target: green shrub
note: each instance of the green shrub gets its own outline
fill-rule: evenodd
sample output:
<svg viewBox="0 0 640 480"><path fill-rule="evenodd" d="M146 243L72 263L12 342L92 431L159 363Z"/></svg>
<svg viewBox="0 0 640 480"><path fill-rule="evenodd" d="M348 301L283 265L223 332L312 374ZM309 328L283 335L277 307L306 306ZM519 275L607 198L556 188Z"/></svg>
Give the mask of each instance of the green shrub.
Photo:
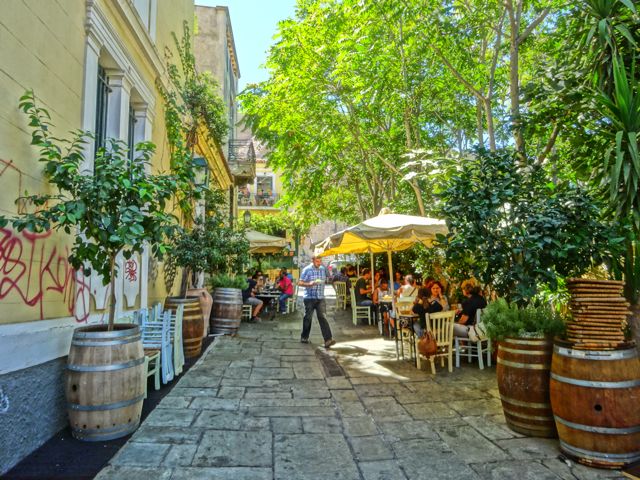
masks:
<svg viewBox="0 0 640 480"><path fill-rule="evenodd" d="M219 274L211 277L209 283L212 289L219 288L234 288L243 290L248 288L248 284L247 280L243 277L224 274Z"/></svg>
<svg viewBox="0 0 640 480"><path fill-rule="evenodd" d="M561 335L565 329L565 322L562 316L547 306L529 306L525 308L519 308L514 304L509 304L503 299L498 299L487 306L484 310L482 316L482 321L489 337L495 340L500 340L506 337L536 337L548 335Z"/></svg>

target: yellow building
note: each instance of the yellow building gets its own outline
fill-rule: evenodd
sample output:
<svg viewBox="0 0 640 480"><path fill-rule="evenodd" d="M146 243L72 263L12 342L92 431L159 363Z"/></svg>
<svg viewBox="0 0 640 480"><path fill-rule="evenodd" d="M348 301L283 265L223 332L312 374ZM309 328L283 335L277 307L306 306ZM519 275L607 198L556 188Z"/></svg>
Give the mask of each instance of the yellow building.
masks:
<svg viewBox="0 0 640 480"><path fill-rule="evenodd" d="M152 168L168 170L168 154L162 100L156 87L156 79L166 82L164 50L175 48L171 32L181 36L183 21L193 22L194 8L192 0L56 0L4 0L0 17L0 196L0 212L10 215L33 206L14 203L18 195L48 192L49 187L41 174L42 166L37 161L37 153L31 145L27 118L18 109L18 98L28 89L33 89L39 104L51 113L56 135L64 137L69 130L82 129L95 132L97 144L103 142L105 137L119 138L132 145L142 140L149 140L158 145ZM38 235L3 228L0 232L0 455L0 475L66 424L62 375L73 329L82 323L100 321L107 315L107 292L99 278L76 275L66 260L70 239L50 232ZM121 262L121 274L116 288L117 312L139 308L166 294L157 263L145 255ZM202 141L199 148L214 175L226 187L231 186L231 175L220 146ZM85 167L91 168L92 162L87 160Z"/></svg>

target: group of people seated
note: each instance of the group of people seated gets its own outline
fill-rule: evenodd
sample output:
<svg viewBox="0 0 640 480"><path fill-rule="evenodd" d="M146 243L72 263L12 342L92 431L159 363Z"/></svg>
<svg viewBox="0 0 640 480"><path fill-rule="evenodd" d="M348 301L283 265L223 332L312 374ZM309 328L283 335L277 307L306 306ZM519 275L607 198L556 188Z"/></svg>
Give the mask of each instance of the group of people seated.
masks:
<svg viewBox="0 0 640 480"><path fill-rule="evenodd" d="M382 319L384 327L383 332L393 332L395 328L395 320L392 314L392 301L396 303L397 316L417 317L413 324L413 329L417 336L422 336L426 327L426 318L428 314L451 310L451 306L445 293L445 289L441 281L431 278L427 278L421 283L417 282L414 276L410 274L405 275L400 271L394 272L393 297L390 287L388 277L384 269L380 269L373 274L369 268L363 268L360 276L353 287L357 306L366 306L371 309L372 317ZM469 329L475 324L477 311L486 307L487 303L481 293L481 289L474 280L467 280L461 283L461 288L464 299L456 307L456 314L454 328L454 336L468 338ZM348 267L342 267L340 274L334 276L333 281L346 281L347 288L351 287Z"/></svg>
<svg viewBox="0 0 640 480"><path fill-rule="evenodd" d="M288 298L292 297L294 293L293 276L286 269L282 267L274 283L270 283L269 278L264 275L259 269L252 274L249 274L247 279L248 287L242 291L243 304L252 306L251 318L248 322L261 322L259 314L264 306L264 301L259 298L260 294L265 292L274 293L279 293L278 300L278 313L285 314L287 310L286 302Z"/></svg>

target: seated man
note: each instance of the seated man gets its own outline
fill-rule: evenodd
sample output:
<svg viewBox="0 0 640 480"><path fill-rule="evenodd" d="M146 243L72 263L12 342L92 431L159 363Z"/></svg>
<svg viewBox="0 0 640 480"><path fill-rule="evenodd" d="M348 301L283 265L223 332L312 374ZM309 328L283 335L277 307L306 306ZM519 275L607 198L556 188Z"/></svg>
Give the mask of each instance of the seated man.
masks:
<svg viewBox="0 0 640 480"><path fill-rule="evenodd" d="M391 332L389 312L391 305L391 295L389 289L389 283L386 278L382 278L379 287L374 290L373 297L373 302L377 309L377 313L382 317L383 325L383 335L387 332Z"/></svg>
<svg viewBox="0 0 640 480"><path fill-rule="evenodd" d="M362 271L362 275L357 281L354 287L354 291L356 303L356 305L361 306L367 306L371 311L371 317L373 320L373 303L371 296L373 290L370 284L371 276L370 269L364 268Z"/></svg>
<svg viewBox="0 0 640 480"><path fill-rule="evenodd" d="M243 300L243 304L252 305L252 312L250 322L258 322L262 321L258 315L261 310L263 306L263 301L255 297L255 294L257 283L258 274L256 272L252 277L247 279L248 283L248 287L242 291Z"/></svg>

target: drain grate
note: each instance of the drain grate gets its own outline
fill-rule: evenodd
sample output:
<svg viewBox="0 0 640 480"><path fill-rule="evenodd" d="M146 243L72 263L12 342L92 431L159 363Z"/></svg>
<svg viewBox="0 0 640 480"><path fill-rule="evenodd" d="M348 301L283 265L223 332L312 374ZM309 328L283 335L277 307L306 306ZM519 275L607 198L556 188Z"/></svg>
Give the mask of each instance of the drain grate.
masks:
<svg viewBox="0 0 640 480"><path fill-rule="evenodd" d="M315 353L319 360L323 368L326 377L331 377L346 376L342 368L338 363L335 358L324 351L317 349Z"/></svg>

